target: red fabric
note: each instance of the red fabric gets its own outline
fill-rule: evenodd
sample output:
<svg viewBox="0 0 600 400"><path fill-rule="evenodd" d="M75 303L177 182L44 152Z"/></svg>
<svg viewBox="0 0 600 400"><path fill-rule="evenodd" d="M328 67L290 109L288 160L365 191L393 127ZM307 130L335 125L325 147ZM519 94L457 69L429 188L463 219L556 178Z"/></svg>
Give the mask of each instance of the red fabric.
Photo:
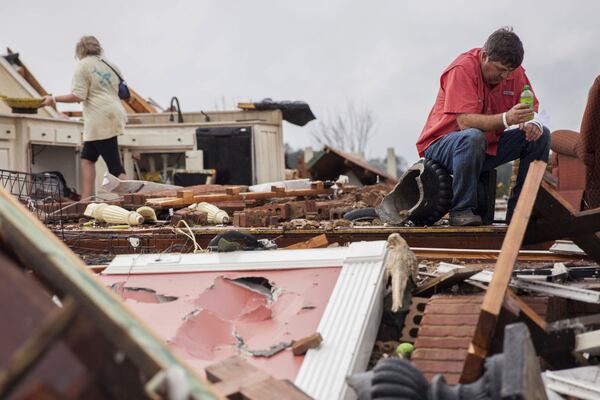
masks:
<svg viewBox="0 0 600 400"><path fill-rule="evenodd" d="M440 87L433 107L417 142L417 151L421 157L429 145L449 133L460 130L456 118L458 114L468 113L492 115L507 111L518 103L521 92L525 84L531 86L523 67L519 67L512 72L507 79L492 88L485 83L481 70L480 53L481 49L476 48L458 56L442 74L440 80ZM487 154L496 155L498 140L503 131L485 132L488 143ZM536 97L534 107L537 112L538 101Z"/></svg>

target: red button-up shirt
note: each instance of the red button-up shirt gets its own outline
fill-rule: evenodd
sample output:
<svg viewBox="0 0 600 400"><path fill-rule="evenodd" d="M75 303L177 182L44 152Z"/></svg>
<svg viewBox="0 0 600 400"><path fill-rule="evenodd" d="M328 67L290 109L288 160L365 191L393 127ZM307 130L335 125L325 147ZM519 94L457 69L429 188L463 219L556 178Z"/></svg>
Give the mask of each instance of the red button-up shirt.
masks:
<svg viewBox="0 0 600 400"><path fill-rule="evenodd" d="M476 48L458 56L442 74L440 80L440 86L435 103L429 115L425 125L416 144L418 153L422 157L425 150L434 142L449 133L461 130L456 119L458 114L483 114L490 115L502 113L509 110L519 102L520 94L525 84L531 86L523 67L518 67L502 82L492 87L485 83L481 70L480 54L481 48ZM491 155L496 155L498 141L503 130L484 132L488 142L487 153ZM534 110L538 110L538 100L534 97Z"/></svg>

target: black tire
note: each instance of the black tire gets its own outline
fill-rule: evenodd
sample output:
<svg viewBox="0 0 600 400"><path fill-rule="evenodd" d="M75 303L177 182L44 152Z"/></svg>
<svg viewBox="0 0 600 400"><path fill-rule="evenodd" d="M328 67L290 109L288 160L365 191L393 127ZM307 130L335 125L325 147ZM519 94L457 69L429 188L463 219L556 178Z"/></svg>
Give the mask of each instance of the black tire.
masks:
<svg viewBox="0 0 600 400"><path fill-rule="evenodd" d="M369 207L367 208L362 208L356 209L349 211L343 215L344 219L352 221L371 221L379 217L374 208Z"/></svg>
<svg viewBox="0 0 600 400"><path fill-rule="evenodd" d="M394 358L380 361L373 370L372 385L372 399L385 399L389 398L417 400L423 400L427 399L427 393L429 385L422 373L408 361Z"/></svg>
<svg viewBox="0 0 600 400"><path fill-rule="evenodd" d="M424 199L422 204L408 219L417 226L432 225L443 217L451 209L453 195L452 188L452 178L448 171L437 162L429 159L418 161L424 163L424 168L423 172L420 176L424 189Z"/></svg>

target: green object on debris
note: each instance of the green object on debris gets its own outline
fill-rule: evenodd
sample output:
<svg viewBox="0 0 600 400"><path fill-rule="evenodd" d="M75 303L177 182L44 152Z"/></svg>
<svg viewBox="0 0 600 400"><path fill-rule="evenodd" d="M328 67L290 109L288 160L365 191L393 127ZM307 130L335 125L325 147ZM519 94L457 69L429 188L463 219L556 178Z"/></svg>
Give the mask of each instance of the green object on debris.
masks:
<svg viewBox="0 0 600 400"><path fill-rule="evenodd" d="M399 344L396 349L396 353L397 353L399 357L408 359L413 351L415 349L414 348L413 344L406 342Z"/></svg>
<svg viewBox="0 0 600 400"><path fill-rule="evenodd" d="M241 245L237 242L229 241L224 238L220 238L218 244L218 252L226 252L237 251L241 249Z"/></svg>

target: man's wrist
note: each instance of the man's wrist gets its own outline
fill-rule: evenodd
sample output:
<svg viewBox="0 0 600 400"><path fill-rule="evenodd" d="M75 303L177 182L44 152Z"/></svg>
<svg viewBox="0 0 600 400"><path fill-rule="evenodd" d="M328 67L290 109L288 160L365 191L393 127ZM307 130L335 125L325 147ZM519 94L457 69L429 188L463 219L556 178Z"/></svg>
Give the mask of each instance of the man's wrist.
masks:
<svg viewBox="0 0 600 400"><path fill-rule="evenodd" d="M510 125L509 125L507 117L507 112L503 112L502 115L502 122L504 126L505 129L508 129Z"/></svg>

